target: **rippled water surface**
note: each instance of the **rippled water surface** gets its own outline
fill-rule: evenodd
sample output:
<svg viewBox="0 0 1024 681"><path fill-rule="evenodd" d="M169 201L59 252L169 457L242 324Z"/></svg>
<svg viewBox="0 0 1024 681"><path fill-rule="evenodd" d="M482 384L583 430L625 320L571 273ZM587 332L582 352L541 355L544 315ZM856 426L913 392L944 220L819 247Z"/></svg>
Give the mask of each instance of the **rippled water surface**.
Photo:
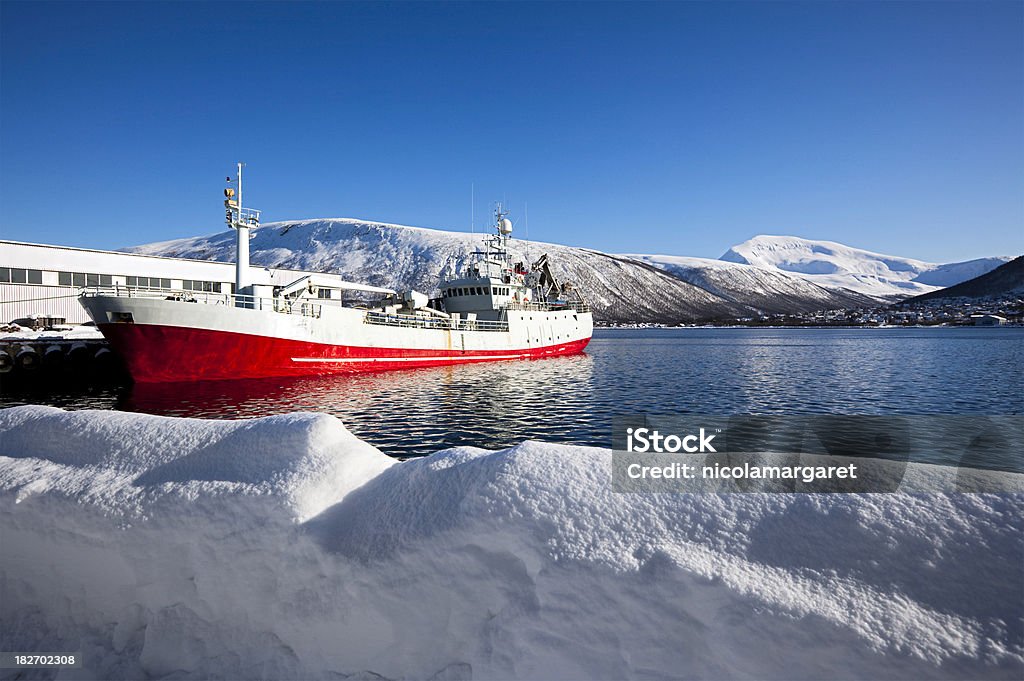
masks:
<svg viewBox="0 0 1024 681"><path fill-rule="evenodd" d="M107 408L178 416L246 418L299 410L323 411L338 416L357 435L393 455L416 456L459 444L498 449L527 439L609 446L611 420L614 415L685 413L724 415L808 413L875 414L1024 414L1024 328L894 329L667 329L599 330L584 355L546 360L507 362L346 376L134 386L119 389L45 390L3 394L0 404L43 403L70 408Z"/></svg>

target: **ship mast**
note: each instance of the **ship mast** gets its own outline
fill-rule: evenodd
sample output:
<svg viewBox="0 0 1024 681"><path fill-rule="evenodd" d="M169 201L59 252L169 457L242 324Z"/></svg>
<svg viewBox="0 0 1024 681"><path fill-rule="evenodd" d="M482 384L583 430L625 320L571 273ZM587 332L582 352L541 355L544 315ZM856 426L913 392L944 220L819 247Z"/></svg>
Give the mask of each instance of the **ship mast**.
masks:
<svg viewBox="0 0 1024 681"><path fill-rule="evenodd" d="M229 227L236 230L236 273L235 296L252 296L252 291L249 264L249 252L250 228L259 226L259 219L260 211L254 209L242 207L242 176L244 164L238 161L237 166L237 200L236 189L229 187L224 190L226 215L226 221ZM229 176L228 183L232 182Z"/></svg>

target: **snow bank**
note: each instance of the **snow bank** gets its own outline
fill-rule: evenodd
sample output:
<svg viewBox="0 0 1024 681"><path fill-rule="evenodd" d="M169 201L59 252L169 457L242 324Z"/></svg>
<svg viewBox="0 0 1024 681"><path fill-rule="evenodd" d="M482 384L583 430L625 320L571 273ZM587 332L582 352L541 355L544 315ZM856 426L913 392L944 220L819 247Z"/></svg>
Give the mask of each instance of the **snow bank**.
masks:
<svg viewBox="0 0 1024 681"><path fill-rule="evenodd" d="M611 451L528 442L498 453L464 447L396 465L327 416L297 414L237 423L21 407L0 411L0 650L82 650L88 674L99 677L364 678L1019 678L1024 671L1024 495L617 494L610 489Z"/></svg>
<svg viewBox="0 0 1024 681"><path fill-rule="evenodd" d="M15 324L9 324L6 331L0 331L0 340L52 341L69 340L86 340L103 339L102 334L97 327L89 325L81 325L63 329L35 330L19 326Z"/></svg>

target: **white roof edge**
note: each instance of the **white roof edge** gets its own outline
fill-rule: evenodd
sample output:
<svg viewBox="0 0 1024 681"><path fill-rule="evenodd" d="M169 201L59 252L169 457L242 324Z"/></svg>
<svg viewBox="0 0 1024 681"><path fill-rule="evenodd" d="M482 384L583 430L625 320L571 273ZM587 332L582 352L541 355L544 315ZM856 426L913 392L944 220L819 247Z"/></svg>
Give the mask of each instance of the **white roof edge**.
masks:
<svg viewBox="0 0 1024 681"><path fill-rule="evenodd" d="M149 258L167 261L186 262L208 264L229 265L234 266L234 262L227 261L198 259L156 255L126 251L110 250L37 243L4 239L0 239L0 245L7 244L18 246L24 246L113 255L130 257ZM295 272L301 274L311 274L311 271L277 267L264 266L250 263L250 268L257 269L266 269L283 272ZM332 273L321 273L330 275Z"/></svg>

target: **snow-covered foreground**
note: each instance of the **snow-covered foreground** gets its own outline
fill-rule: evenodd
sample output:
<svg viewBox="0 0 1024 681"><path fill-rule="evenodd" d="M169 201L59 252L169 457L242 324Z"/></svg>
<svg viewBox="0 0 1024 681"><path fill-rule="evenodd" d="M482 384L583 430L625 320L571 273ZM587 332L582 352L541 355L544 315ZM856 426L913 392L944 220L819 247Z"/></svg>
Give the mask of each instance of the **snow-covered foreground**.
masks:
<svg viewBox="0 0 1024 681"><path fill-rule="evenodd" d="M209 421L32 406L0 411L0 650L82 651L86 668L64 673L105 678L716 678L1020 678L1024 670L1023 495L618 494L610 491L610 451L528 442L498 453L464 447L397 464L326 415L296 414L246 421Z"/></svg>

